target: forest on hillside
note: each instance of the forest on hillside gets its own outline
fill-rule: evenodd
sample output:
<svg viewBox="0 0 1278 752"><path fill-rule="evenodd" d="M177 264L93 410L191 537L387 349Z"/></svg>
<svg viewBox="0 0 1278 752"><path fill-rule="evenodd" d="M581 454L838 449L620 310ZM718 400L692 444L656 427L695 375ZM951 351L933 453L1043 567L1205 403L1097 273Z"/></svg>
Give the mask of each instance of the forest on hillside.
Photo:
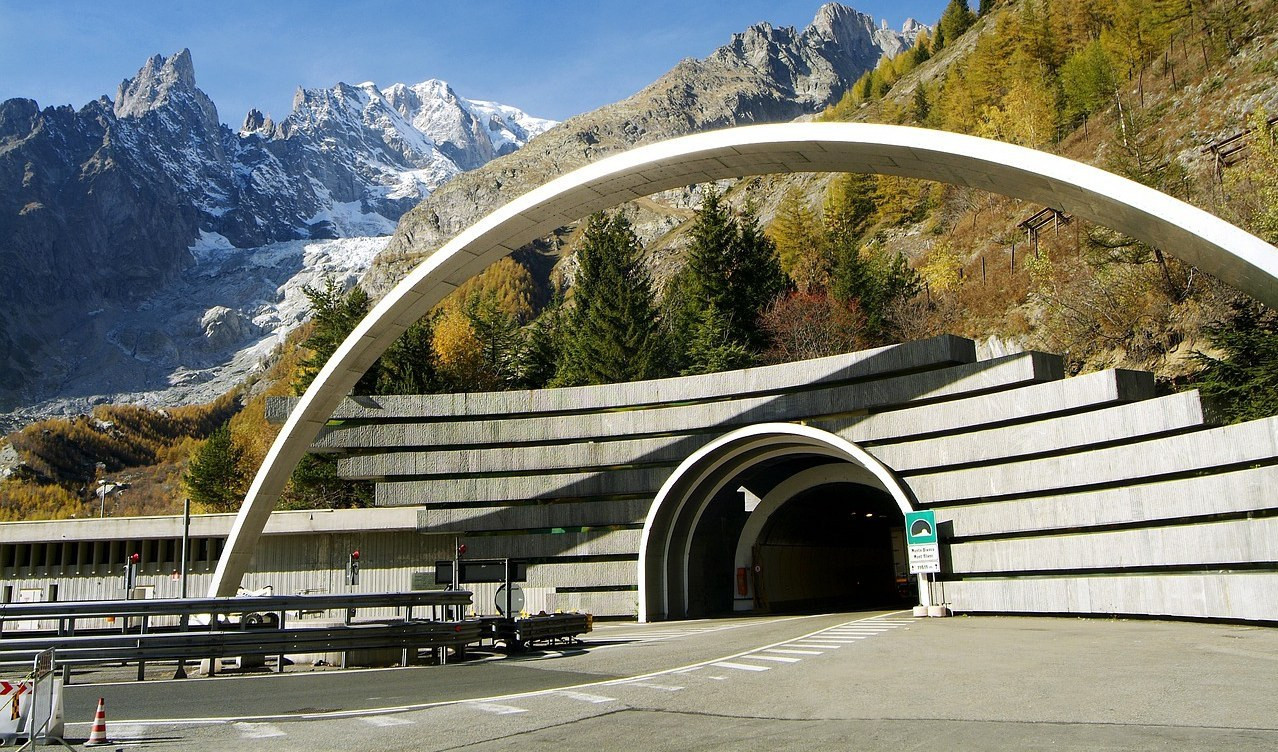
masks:
<svg viewBox="0 0 1278 752"><path fill-rule="evenodd" d="M370 394L501 390L620 382L784 362L947 333L1061 353L1072 373L1122 366L1154 370L1165 390L1198 388L1232 421L1278 413L1278 319L1265 307L1175 258L1174 249L1152 248L1053 209L970 189L891 176L851 175L755 178L699 188L693 215L674 232L645 242L635 230L633 207L591 217L554 238L563 249L547 290L516 257L502 260L462 287L403 335L361 380L356 392ZM1278 109L1278 35L1267 3L1249 0L982 0L976 10L952 0L930 34L865 74L822 118L925 126L998 139L1086 161L1203 207L1273 242L1278 241L1278 146L1270 109ZM100 474L137 474L148 501L120 512L171 511L188 495L205 511L234 511L275 432L264 420L265 397L300 393L372 303L366 291L329 284L308 290L313 320L280 350L265 377L215 405L151 415L141 408L100 408L93 418L37 424L10 438L25 461L23 473L0 483L0 515L12 519L82 515ZM369 486L339 481L331 460L311 455L298 467L283 504L294 507L360 506L371 502ZM1209 145L1230 137L1245 148L1220 161Z"/></svg>

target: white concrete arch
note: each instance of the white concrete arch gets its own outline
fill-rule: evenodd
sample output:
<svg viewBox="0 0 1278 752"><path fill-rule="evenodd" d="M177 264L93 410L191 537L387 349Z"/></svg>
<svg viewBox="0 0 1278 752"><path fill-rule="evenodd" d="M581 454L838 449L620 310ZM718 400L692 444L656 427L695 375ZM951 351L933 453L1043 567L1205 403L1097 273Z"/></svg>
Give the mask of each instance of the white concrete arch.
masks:
<svg viewBox="0 0 1278 752"><path fill-rule="evenodd" d="M652 504L641 535L638 577L640 622L687 612L689 587L688 566L693 535L705 507L723 487L742 471L769 459L793 455L822 456L849 463L863 471L857 474L858 482L888 492L903 514L916 508L907 489L888 468L859 446L832 433L804 425L784 423L765 423L735 430L702 447L681 463L663 485Z"/></svg>
<svg viewBox="0 0 1278 752"><path fill-rule="evenodd" d="M342 399L390 344L450 291L503 256L557 228L590 214L658 191L691 184L756 174L831 171L893 174L961 184L1043 203L1126 233L1193 264L1272 305L1278 304L1278 249L1212 215L1159 192L1095 168L1043 152L959 134L888 125L833 123L793 123L733 128L684 137L631 150L574 171L510 202L458 235L414 269L380 301L336 351L289 416L250 486L213 579L209 594L232 595L249 564L257 540L293 468Z"/></svg>

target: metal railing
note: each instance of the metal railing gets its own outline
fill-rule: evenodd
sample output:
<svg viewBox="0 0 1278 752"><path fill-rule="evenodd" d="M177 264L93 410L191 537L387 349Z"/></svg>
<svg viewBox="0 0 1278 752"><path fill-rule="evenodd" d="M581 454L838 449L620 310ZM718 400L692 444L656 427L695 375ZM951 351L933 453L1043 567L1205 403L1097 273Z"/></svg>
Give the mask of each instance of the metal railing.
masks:
<svg viewBox="0 0 1278 752"><path fill-rule="evenodd" d="M0 634L0 666L27 665L39 651L55 646L64 672L71 666L138 661L138 679L143 679L146 661L277 655L279 670L283 671L285 653L336 652L401 648L406 663L412 650L423 648L458 648L479 640L482 626L478 620L449 619L450 612L458 615L472 601L470 591L455 590L402 593L372 593L180 599L46 602L0 605L0 631L6 621L58 621L57 632ZM288 627L286 613L342 610L345 624L337 625ZM357 609L402 608L402 620L352 622ZM77 634L77 620L119 618L123 626ZM180 617L180 626L152 630L151 619L166 616ZM414 610L431 608L431 619L414 619ZM273 614L272 620L260 619L263 614ZM239 623L229 617L241 615Z"/></svg>

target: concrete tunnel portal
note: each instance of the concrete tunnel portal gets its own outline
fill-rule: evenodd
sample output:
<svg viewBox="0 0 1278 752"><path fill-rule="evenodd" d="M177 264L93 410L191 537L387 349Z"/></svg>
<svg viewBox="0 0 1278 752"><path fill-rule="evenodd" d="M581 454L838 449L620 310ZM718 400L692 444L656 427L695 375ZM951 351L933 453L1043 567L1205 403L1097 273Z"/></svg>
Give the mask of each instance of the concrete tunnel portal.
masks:
<svg viewBox="0 0 1278 752"><path fill-rule="evenodd" d="M643 147L589 165L525 194L473 225L418 265L385 297L338 348L287 419L247 493L209 587L209 595L233 595L250 563L256 543L292 470L357 380L400 334L456 286L525 243L584 216L666 188L752 174L831 171L893 174L962 184L1051 205L1168 250L1269 303L1278 302L1278 255L1271 244L1183 202L1100 170L1056 156L972 137L890 125L804 123L745 127L695 135ZM638 564L638 614L641 619L670 618L699 610L718 611L724 604L722 572L731 573L726 589L735 609L734 579L748 549L798 580L800 565L782 563L785 545L795 545L792 515L838 515L838 497L874 522L889 498L899 514L913 509L909 491L867 453L837 437L792 424L771 424L731 433L688 458L660 490L644 525ZM742 522L714 501L732 481L760 486L760 506ZM839 570L842 562L883 560L882 535L863 539L844 525L842 537L862 541L867 552L822 552L825 570ZM851 590L786 591L782 600L764 575L760 594L767 605L859 596ZM776 489L827 464L862 478L826 482L777 496ZM721 552L708 579L690 572L690 555L698 542L713 539ZM796 543L810 551L838 548L809 538ZM703 453L712 446L723 454L712 458ZM930 593L920 587L919 598L927 604Z"/></svg>
<svg viewBox="0 0 1278 752"><path fill-rule="evenodd" d="M760 424L733 431L697 451L679 466L657 495L644 527L639 558L640 620L694 618L743 611L784 612L888 606L931 602L923 580L909 575L904 553L904 513L915 508L907 491L891 471L857 445L824 431L799 424Z"/></svg>

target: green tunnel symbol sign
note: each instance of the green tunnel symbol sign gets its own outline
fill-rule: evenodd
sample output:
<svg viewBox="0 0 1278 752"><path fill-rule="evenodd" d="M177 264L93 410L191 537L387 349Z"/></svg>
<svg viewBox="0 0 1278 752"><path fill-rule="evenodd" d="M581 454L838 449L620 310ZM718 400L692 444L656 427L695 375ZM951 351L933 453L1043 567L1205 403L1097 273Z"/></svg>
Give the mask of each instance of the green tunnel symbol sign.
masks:
<svg viewBox="0 0 1278 752"><path fill-rule="evenodd" d="M930 510L915 512L906 513L906 536L908 545L931 544L937 542L935 514Z"/></svg>

